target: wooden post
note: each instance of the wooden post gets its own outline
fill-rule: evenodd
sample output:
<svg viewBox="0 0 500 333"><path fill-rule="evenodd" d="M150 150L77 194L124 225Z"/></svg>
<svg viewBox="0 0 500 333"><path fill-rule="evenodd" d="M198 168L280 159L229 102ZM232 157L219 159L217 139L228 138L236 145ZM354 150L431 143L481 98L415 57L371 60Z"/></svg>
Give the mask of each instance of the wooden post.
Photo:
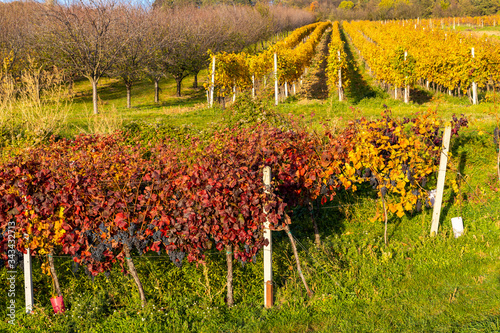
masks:
<svg viewBox="0 0 500 333"><path fill-rule="evenodd" d="M285 81L284 86L285 94L285 98L288 98L288 85L287 81Z"/></svg>
<svg viewBox="0 0 500 333"><path fill-rule="evenodd" d="M442 152L440 157L440 161L438 177L437 184L437 191L434 204L433 211L431 228L430 235L435 236L438 230L441 209L444 189L447 162L448 158L449 145L451 136L451 127L447 126L444 131L443 140Z"/></svg>
<svg viewBox="0 0 500 333"><path fill-rule="evenodd" d="M213 106L214 96L214 92L215 74L215 66L216 58L217 57L213 56L212 65L212 75L211 80L210 97L210 101L209 106L211 107Z"/></svg>
<svg viewBox="0 0 500 333"><path fill-rule="evenodd" d="M29 248L26 249L26 254L23 254L24 274L25 296L25 301L26 313L31 313L33 309L33 305L34 301L33 296L32 270L31 256L31 252ZM25 238L29 238L27 234L25 234Z"/></svg>
<svg viewBox="0 0 500 333"><path fill-rule="evenodd" d="M277 53L274 53L274 69L275 87L275 105L278 105L279 103L279 93L278 82L277 63Z"/></svg>
<svg viewBox="0 0 500 333"><path fill-rule="evenodd" d="M232 102L234 103L236 99L236 85L233 85L233 93Z"/></svg>
<svg viewBox="0 0 500 333"><path fill-rule="evenodd" d="M264 247L263 251L264 251L263 257L264 263L264 302L265 308L271 308L273 305L273 296L272 273L272 236L270 228L269 229L270 224L266 217L266 222L264 222L264 240L268 239L268 245ZM263 178L265 189L265 193L270 193L271 179L271 169L269 166L265 166L263 172Z"/></svg>
<svg viewBox="0 0 500 333"><path fill-rule="evenodd" d="M472 100L473 105L477 105L478 103L477 88L477 84L474 80L472 83ZM473 60L475 57L475 55L474 48L471 48L471 52ZM474 63L474 60L473 61Z"/></svg>

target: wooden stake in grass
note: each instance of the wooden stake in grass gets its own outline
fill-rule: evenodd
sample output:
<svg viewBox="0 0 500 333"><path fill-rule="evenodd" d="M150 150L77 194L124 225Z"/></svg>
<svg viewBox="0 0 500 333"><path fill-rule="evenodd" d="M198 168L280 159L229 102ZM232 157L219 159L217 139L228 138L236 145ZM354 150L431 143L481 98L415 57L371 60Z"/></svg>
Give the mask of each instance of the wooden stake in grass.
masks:
<svg viewBox="0 0 500 333"><path fill-rule="evenodd" d="M294 252L294 256L296 261L297 269L300 277L303 283L309 298L312 298L313 294L313 293L309 288L306 280L301 269L300 261L297 250L295 241L289 229L289 225L286 225L283 229L287 234L291 243L293 252Z"/></svg>
<svg viewBox="0 0 500 333"><path fill-rule="evenodd" d="M443 140L443 144L441 156L440 161L438 178L437 185L437 191L433 209L432 222L430 234L432 236L436 236L438 229L444 189L445 180L447 163L448 157L449 146L451 135L451 127L447 126L444 131Z"/></svg>

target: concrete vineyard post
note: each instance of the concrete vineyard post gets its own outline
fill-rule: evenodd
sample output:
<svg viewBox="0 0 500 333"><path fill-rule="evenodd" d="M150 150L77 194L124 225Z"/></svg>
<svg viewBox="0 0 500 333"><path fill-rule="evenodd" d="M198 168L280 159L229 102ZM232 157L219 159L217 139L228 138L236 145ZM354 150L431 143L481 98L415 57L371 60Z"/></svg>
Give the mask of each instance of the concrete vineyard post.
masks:
<svg viewBox="0 0 500 333"><path fill-rule="evenodd" d="M274 53L274 70L275 88L275 105L278 105L279 103L279 91L278 82L277 63L277 53Z"/></svg>
<svg viewBox="0 0 500 333"><path fill-rule="evenodd" d="M405 79L405 86L404 97L404 101L405 103L409 103L410 95L410 88L408 82L408 76L406 76ZM404 56L404 60L406 65L407 57L407 51L405 51Z"/></svg>
<svg viewBox="0 0 500 333"><path fill-rule="evenodd" d="M217 57L213 56L212 63L212 75L211 79L210 96L210 101L209 106L211 107L213 106L214 96L214 92L215 74L215 68L216 58Z"/></svg>
<svg viewBox="0 0 500 333"><path fill-rule="evenodd" d="M32 272L31 253L29 248L26 249L26 254L23 254L24 275L25 295L25 301L26 313L31 313L33 309L33 301L34 303L33 294ZM26 239L29 235L25 235Z"/></svg>
<svg viewBox="0 0 500 333"><path fill-rule="evenodd" d="M339 101L342 101L343 99L342 82L342 73L340 65L339 68L338 74L339 78L338 86L339 94ZM338 51L338 57L339 65L341 62L341 54L339 49Z"/></svg>
<svg viewBox="0 0 500 333"><path fill-rule="evenodd" d="M472 101L473 105L477 105L478 103L477 88L477 84L474 80L472 83ZM475 57L475 53L474 48L471 48L472 59L476 58ZM474 60L473 61L474 63Z"/></svg>
<svg viewBox="0 0 500 333"><path fill-rule="evenodd" d="M434 204L433 211L431 228L430 235L435 236L438 230L441 209L443 196L447 164L449 147L451 135L451 127L447 126L444 131L443 140L442 153L441 151L439 170L437 184L437 191Z"/></svg>
<svg viewBox="0 0 500 333"><path fill-rule="evenodd" d="M255 74L253 74L252 77L252 98L255 98Z"/></svg>
<svg viewBox="0 0 500 333"><path fill-rule="evenodd" d="M269 229L270 224L266 217L266 221L264 224L264 240L268 239L268 245L264 247L263 251L264 251L263 257L264 265L264 302L265 308L271 308L273 305L273 295L272 272L272 236L270 228ZM269 166L265 166L263 172L263 180L266 193L270 193L271 179L271 169Z"/></svg>

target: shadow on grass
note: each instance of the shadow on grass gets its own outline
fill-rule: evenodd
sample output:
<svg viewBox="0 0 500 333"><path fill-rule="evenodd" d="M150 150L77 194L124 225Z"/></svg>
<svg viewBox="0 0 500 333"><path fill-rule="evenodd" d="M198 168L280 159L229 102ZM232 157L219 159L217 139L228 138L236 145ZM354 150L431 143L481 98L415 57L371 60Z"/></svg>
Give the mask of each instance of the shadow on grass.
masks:
<svg viewBox="0 0 500 333"><path fill-rule="evenodd" d="M410 100L415 103L421 105L427 103L431 101L433 97L433 94L429 91L418 87L414 87L410 92Z"/></svg>
<svg viewBox="0 0 500 333"><path fill-rule="evenodd" d="M358 66L356 66L356 62L355 57L351 48L351 44L348 42L343 30L344 29L340 29L340 34L341 38L344 43L345 47L344 48L347 56L348 62L348 68L350 83L346 90L346 96L350 102L354 104L358 104L362 100L366 98L373 98L379 95L365 80Z"/></svg>
<svg viewBox="0 0 500 333"><path fill-rule="evenodd" d="M132 108L151 109L169 107L190 107L200 103L206 100L204 88L194 88L187 82L183 83L182 97L175 97L175 89L171 89L171 82L163 82L160 87L163 86L160 90L160 102L155 104L153 100L154 92L154 86L149 80L144 80L138 82L132 86L131 99L132 97ZM121 103L125 103L126 99L126 92L125 85L119 80L113 80L100 84L98 88L98 97L106 104ZM74 103L92 105L92 91L87 89L82 91L78 91L74 99ZM167 91L168 95L166 97L163 90Z"/></svg>

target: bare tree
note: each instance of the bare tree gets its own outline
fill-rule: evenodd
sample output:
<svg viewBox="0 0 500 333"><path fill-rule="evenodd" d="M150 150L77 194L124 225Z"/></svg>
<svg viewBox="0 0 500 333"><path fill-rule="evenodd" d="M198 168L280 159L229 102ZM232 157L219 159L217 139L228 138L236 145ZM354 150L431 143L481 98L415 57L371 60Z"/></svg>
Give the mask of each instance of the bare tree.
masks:
<svg viewBox="0 0 500 333"><path fill-rule="evenodd" d="M123 48L130 42L132 26L124 23L130 15L130 6L122 5L116 0L73 0L69 5L55 4L47 6L45 13L47 20L47 40L53 52L54 62L78 73L89 80L92 84L93 98L93 113L98 114L98 99L97 90L99 79L115 65Z"/></svg>
<svg viewBox="0 0 500 333"><path fill-rule="evenodd" d="M22 2L15 2L11 3L0 3L0 62L3 69L0 73L0 80L6 75L11 75L14 77L19 77L27 62L30 48L28 44L34 33L32 21L38 7L38 3Z"/></svg>
<svg viewBox="0 0 500 333"><path fill-rule="evenodd" d="M117 56L116 63L111 69L111 74L120 77L126 86L127 96L127 108L131 108L131 92L133 84L139 80L144 76L147 60L155 55L155 50L151 43L154 39L155 32L147 11L140 7L130 9L129 15L121 18L124 22L120 24L126 27L129 32L128 43L120 49Z"/></svg>
<svg viewBox="0 0 500 333"><path fill-rule="evenodd" d="M181 97L182 80L192 73L196 71L200 63L206 62L207 58L207 48L203 40L204 35L203 31L196 8L191 8L190 16L187 7L170 11L164 17L165 21L169 23L166 32L166 39L161 48L162 66L163 70L174 78L176 82L176 96Z"/></svg>
<svg viewBox="0 0 500 333"><path fill-rule="evenodd" d="M161 56L164 46L167 42L167 30L165 26L168 24L165 11L153 8L149 13L149 27L150 35L147 42L149 50L148 55L145 60L144 71L147 78L154 83L155 94L154 97L154 102L159 104L159 94L160 90L159 85L160 80L165 76L165 72L162 66L163 60Z"/></svg>

